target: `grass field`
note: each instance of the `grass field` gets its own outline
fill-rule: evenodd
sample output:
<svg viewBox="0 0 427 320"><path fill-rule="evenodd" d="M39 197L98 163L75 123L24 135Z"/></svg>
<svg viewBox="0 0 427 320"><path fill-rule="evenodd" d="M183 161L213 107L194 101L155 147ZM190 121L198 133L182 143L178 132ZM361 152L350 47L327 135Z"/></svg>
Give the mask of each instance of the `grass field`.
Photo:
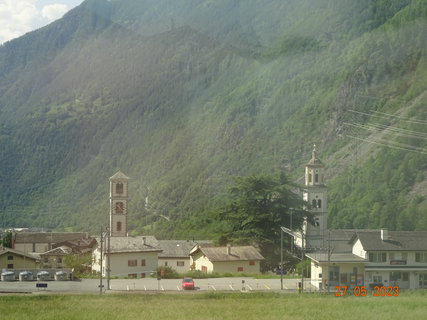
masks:
<svg viewBox="0 0 427 320"><path fill-rule="evenodd" d="M201 319L205 320L214 319L244 319L248 320L253 319L331 319L335 320L364 319L384 320L399 319L427 319L427 291L421 291L417 292L405 292L397 297L355 297L351 296L343 297L336 297L331 294L304 294L246 293L219 293L143 294L72 295L6 295L0 296L0 319L10 320L41 319L46 320L51 319L60 320L67 319L92 320L123 319L127 320L138 319L174 319L178 320Z"/></svg>

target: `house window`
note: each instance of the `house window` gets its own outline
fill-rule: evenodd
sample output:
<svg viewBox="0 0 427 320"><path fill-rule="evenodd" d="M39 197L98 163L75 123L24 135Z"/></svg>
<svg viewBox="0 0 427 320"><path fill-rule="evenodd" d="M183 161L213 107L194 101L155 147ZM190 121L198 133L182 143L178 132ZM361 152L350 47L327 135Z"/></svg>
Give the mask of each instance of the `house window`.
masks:
<svg viewBox="0 0 427 320"><path fill-rule="evenodd" d="M255 261L249 261L249 266L255 266Z"/></svg>
<svg viewBox="0 0 427 320"><path fill-rule="evenodd" d="M146 260L145 259L141 259L141 266L146 266Z"/></svg>
<svg viewBox="0 0 427 320"><path fill-rule="evenodd" d="M180 267L184 267L184 261L177 261L177 266Z"/></svg>
<svg viewBox="0 0 427 320"><path fill-rule="evenodd" d="M168 266L168 262L166 261L165 260L164 266Z"/></svg>
<svg viewBox="0 0 427 320"><path fill-rule="evenodd" d="M62 263L62 258L60 257L57 258L57 263Z"/></svg>
<svg viewBox="0 0 427 320"><path fill-rule="evenodd" d="M319 181L319 176L316 172L315 177L315 183L318 183Z"/></svg>
<svg viewBox="0 0 427 320"><path fill-rule="evenodd" d="M123 194L123 184L121 183L117 183L116 186L116 193L119 194Z"/></svg>
<svg viewBox="0 0 427 320"><path fill-rule="evenodd" d="M115 212L118 213L123 213L124 211L124 203L122 202L116 202L115 205Z"/></svg>
<svg viewBox="0 0 427 320"><path fill-rule="evenodd" d="M8 255L7 260L12 260L15 258L13 256L9 256Z"/></svg>
<svg viewBox="0 0 427 320"><path fill-rule="evenodd" d="M317 208L321 208L322 207L322 203L321 199L318 199L317 202Z"/></svg>
<svg viewBox="0 0 427 320"><path fill-rule="evenodd" d="M415 261L418 262L427 262L427 252L416 252L415 255Z"/></svg>
<svg viewBox="0 0 427 320"><path fill-rule="evenodd" d="M308 175L308 182L311 183L312 183L312 175L310 172Z"/></svg>
<svg viewBox="0 0 427 320"><path fill-rule="evenodd" d="M237 272L243 272L243 267L237 267Z"/></svg>
<svg viewBox="0 0 427 320"><path fill-rule="evenodd" d="M146 276L146 274L145 273L141 273L141 278L145 278Z"/></svg>
<svg viewBox="0 0 427 320"><path fill-rule="evenodd" d="M394 272L390 272L390 281L409 281L409 274L408 272L392 271Z"/></svg>
<svg viewBox="0 0 427 320"><path fill-rule="evenodd" d="M135 279L133 278L137 278L137 274L135 273L131 274L128 274L128 278Z"/></svg>
<svg viewBox="0 0 427 320"><path fill-rule="evenodd" d="M427 273L420 273L419 276L419 287L422 288L427 288Z"/></svg>
<svg viewBox="0 0 427 320"><path fill-rule="evenodd" d="M386 262L387 256L388 255L384 252L370 252L369 255L369 261L372 262Z"/></svg>
<svg viewBox="0 0 427 320"><path fill-rule="evenodd" d="M137 265L137 260L128 260L128 266L131 267L136 267Z"/></svg>
<svg viewBox="0 0 427 320"><path fill-rule="evenodd" d="M208 270L206 266L201 266L201 271L203 272L207 272Z"/></svg>
<svg viewBox="0 0 427 320"><path fill-rule="evenodd" d="M117 231L119 231L120 232L122 228L122 224L119 220L119 222L117 222L116 227Z"/></svg>
<svg viewBox="0 0 427 320"><path fill-rule="evenodd" d="M14 267L14 265L12 264L8 264L7 267L9 269L13 269Z"/></svg>

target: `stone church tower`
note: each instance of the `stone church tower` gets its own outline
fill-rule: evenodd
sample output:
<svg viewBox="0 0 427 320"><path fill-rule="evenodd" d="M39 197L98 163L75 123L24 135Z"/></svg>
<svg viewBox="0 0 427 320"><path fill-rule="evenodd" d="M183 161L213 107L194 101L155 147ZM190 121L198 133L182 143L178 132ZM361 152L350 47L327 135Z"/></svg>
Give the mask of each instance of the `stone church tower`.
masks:
<svg viewBox="0 0 427 320"><path fill-rule="evenodd" d="M110 237L123 237L127 236L128 231L127 228L128 199L128 186L129 178L120 171L116 173L116 174L109 178L110 184Z"/></svg>
<svg viewBox="0 0 427 320"><path fill-rule="evenodd" d="M307 223L305 227L306 245L308 249L313 248L322 248L326 245L327 231L327 189L324 176L325 167L323 163L318 159L317 155L316 146L314 145L311 158L305 167L305 185L303 193L303 199L310 205L310 209L315 215L315 225Z"/></svg>

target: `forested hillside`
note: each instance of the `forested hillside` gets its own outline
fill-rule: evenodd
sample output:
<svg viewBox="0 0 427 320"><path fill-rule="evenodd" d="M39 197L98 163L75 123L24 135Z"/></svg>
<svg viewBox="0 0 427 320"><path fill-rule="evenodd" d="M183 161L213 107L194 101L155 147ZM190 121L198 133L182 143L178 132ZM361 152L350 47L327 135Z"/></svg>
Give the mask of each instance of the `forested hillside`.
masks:
<svg viewBox="0 0 427 320"><path fill-rule="evenodd" d="M99 231L99 225L108 223L108 178L120 169L131 178L129 226L133 233L153 234L161 238L214 237L209 214L223 204L234 177L285 171L294 181L298 181L315 143L328 172L330 227L353 228L427 229L427 3L422 0L273 0L258 1L238 0L87 0L58 21L0 46L0 227L43 227L64 230Z"/></svg>

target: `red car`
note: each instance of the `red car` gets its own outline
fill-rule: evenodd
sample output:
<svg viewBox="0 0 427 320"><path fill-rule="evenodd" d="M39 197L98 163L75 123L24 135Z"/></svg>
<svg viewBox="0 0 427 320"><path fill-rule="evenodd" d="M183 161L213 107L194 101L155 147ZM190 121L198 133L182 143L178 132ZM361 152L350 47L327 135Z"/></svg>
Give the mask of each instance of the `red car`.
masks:
<svg viewBox="0 0 427 320"><path fill-rule="evenodd" d="M194 290L195 286L194 287L194 282L192 278L184 278L182 281L182 289L185 290Z"/></svg>

